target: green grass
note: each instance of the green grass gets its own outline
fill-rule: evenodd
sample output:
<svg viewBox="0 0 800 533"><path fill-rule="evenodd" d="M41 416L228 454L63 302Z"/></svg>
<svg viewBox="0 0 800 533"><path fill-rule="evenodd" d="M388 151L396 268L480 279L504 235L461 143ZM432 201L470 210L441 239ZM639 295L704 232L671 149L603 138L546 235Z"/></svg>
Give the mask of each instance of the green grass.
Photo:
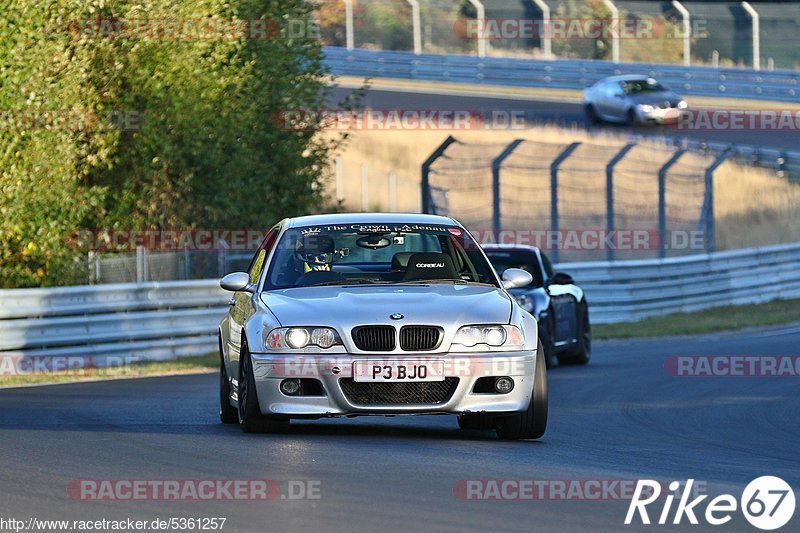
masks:
<svg viewBox="0 0 800 533"><path fill-rule="evenodd" d="M102 368L92 368L14 376L0 376L0 387L16 386L46 383L58 383L102 379L117 379L152 376L184 374L210 371L219 368L219 356L215 353L205 355L182 357L174 360L131 363L130 365Z"/></svg>
<svg viewBox="0 0 800 533"><path fill-rule="evenodd" d="M692 313L680 313L648 318L643 321L591 326L594 339L604 339L685 335L699 334L719 331L740 329L748 327L768 326L800 321L800 298L789 300L778 300L762 304L732 306L720 307Z"/></svg>

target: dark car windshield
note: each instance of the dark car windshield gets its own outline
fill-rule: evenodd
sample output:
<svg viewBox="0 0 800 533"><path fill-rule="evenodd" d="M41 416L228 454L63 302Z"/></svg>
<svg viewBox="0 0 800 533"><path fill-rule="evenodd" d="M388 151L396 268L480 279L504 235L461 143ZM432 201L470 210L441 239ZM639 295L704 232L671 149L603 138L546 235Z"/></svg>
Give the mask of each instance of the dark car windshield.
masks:
<svg viewBox="0 0 800 533"><path fill-rule="evenodd" d="M502 276L502 273L509 268L517 268L522 269L530 273L533 278L533 283L527 287L537 288L543 286L542 273L538 263L538 259L533 251L517 251L487 250L486 254L498 274Z"/></svg>
<svg viewBox="0 0 800 533"><path fill-rule="evenodd" d="M626 95L631 95L654 92L662 92L667 90L667 88L659 83L655 79L649 78L648 79L636 80L632 80L620 82L621 87Z"/></svg>
<svg viewBox="0 0 800 533"><path fill-rule="evenodd" d="M267 274L266 289L279 289L305 286L418 283L480 283L498 286L490 264L486 261L475 242L460 228L453 226L437 226L410 224L337 224L292 228L286 231L278 243Z"/></svg>

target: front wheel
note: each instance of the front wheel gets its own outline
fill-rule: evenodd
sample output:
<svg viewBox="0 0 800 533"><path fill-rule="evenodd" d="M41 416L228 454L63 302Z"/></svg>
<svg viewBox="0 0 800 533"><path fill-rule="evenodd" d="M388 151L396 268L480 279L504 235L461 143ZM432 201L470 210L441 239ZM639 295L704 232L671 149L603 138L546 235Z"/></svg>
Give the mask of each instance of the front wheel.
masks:
<svg viewBox="0 0 800 533"><path fill-rule="evenodd" d="M530 404L526 410L500 420L500 425L497 430L498 436L503 439L513 440L532 439L537 439L543 436L546 430L548 414L548 398L546 368L543 356L544 352L541 342L538 343L533 386Z"/></svg>
<svg viewBox="0 0 800 533"><path fill-rule="evenodd" d="M577 344L574 349L569 352L559 356L559 362L562 364L571 364L584 365L588 364L591 358L592 348L592 336L589 315L588 305L585 301L580 307L577 319L579 324L581 324L578 334Z"/></svg>
<svg viewBox="0 0 800 533"><path fill-rule="evenodd" d="M242 340L239 364L239 377L237 394L238 398L238 407L237 412L239 425L244 433L273 433L287 430L289 426L289 419L278 419L264 416L261 412L258 400L256 385L250 354L245 340Z"/></svg>
<svg viewBox="0 0 800 533"><path fill-rule="evenodd" d="M586 106L584 111L585 113L586 122L587 126L595 126L600 124L600 119L593 105L590 104Z"/></svg>

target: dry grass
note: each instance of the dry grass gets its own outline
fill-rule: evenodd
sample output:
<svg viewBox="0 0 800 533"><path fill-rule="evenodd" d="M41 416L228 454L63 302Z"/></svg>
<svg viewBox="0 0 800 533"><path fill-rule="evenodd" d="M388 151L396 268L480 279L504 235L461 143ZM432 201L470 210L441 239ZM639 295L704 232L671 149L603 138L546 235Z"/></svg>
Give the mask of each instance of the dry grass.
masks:
<svg viewBox="0 0 800 533"><path fill-rule="evenodd" d="M447 149L452 158L438 164L453 168L447 175L446 187L464 189L459 195L451 194L451 212L471 226L488 224L487 214L491 200L491 175L489 164L505 145L517 138L526 140L505 163L502 177L503 217L506 227L525 227L546 228L549 220L549 165L553 158L571 142L584 142L563 165L559 175L562 228L605 227L605 164L627 141L624 137L604 134L591 136L585 131L543 126L523 130L423 131L354 131L341 152L343 209L351 211L389 210L389 173L397 175L397 202L393 210L415 212L420 210L420 165L451 132L461 143ZM718 250L794 241L800 236L800 187L774 175L771 171L727 162L716 171L714 189ZM614 176L618 228L657 228L657 170L671 155L672 149L653 141L641 141L618 166ZM703 171L712 161L711 157L687 152L669 174L667 192L667 217L674 221L670 228L694 230L702 201ZM368 178L366 198L361 187L365 167ZM457 170L468 159L474 169ZM328 184L330 195L335 196L333 179Z"/></svg>

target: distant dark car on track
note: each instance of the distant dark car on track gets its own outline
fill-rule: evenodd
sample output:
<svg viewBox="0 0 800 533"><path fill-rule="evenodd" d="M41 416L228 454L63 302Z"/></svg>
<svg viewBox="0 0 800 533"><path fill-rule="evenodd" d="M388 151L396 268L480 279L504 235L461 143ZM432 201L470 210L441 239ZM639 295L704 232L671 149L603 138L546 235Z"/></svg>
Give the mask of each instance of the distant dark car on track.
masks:
<svg viewBox="0 0 800 533"><path fill-rule="evenodd" d="M500 276L508 268L518 268L529 272L534 279L530 285L509 290L523 309L529 312L537 319L539 326L539 336L545 351L547 364L551 365L557 360L559 364L587 364L591 357L591 344L592 338L588 306L584 292L574 281L569 274L554 271L547 255L536 247L523 245L484 244L483 248L490 261Z"/></svg>

